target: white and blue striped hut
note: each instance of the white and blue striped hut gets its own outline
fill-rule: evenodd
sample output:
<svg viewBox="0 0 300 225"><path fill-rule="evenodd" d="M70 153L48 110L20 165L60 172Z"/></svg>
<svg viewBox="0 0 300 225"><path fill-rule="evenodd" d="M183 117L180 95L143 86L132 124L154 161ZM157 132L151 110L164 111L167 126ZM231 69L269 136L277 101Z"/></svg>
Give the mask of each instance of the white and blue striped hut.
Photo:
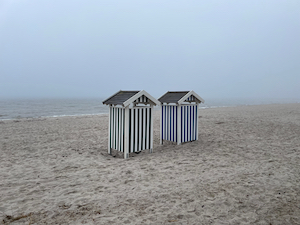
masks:
<svg viewBox="0 0 300 225"><path fill-rule="evenodd" d="M111 154L111 150L114 149L124 153L124 158L129 158L129 153L138 152L148 149L153 153L153 106L161 104L157 100L145 91L124 91L120 90L120 91L103 101L103 104L109 105L109 119L108 142L108 153Z"/></svg>
<svg viewBox="0 0 300 225"><path fill-rule="evenodd" d="M166 93L158 99L161 104L161 134L160 143L163 144L163 140L167 140L169 141L176 142L178 145L184 142L186 142L198 140L198 106L200 103L204 103L204 100L197 94L193 91L176 91L172 92L168 92Z"/></svg>

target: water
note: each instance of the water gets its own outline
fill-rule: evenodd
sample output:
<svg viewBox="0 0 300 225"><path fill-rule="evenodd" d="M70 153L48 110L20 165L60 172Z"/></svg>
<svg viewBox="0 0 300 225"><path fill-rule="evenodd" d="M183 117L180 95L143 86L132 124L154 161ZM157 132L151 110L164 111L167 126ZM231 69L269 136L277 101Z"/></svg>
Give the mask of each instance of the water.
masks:
<svg viewBox="0 0 300 225"><path fill-rule="evenodd" d="M68 116L87 115L95 115L99 114L108 113L108 106L102 104L103 99L98 98L90 99L0 99L0 120L14 119L29 118L52 117ZM206 99L206 101L204 104L200 104L200 108L206 109L204 108L224 107L244 105L270 104L275 103L283 103L300 102L299 100L277 100L263 99L265 100L257 99Z"/></svg>
<svg viewBox="0 0 300 225"><path fill-rule="evenodd" d="M108 107L102 104L102 99L0 99L0 120L9 119L31 118L48 117L70 116L81 115L94 115L99 114L108 113Z"/></svg>

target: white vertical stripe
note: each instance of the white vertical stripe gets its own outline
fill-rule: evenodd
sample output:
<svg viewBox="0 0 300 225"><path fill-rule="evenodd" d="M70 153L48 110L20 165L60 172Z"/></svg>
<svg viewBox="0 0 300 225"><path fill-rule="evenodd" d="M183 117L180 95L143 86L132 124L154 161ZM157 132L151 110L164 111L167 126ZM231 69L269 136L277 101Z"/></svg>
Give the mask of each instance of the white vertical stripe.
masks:
<svg viewBox="0 0 300 225"><path fill-rule="evenodd" d="M192 105L192 112L191 116L192 124L192 130L191 137L192 135L192 140L196 140L194 138L194 126L195 128L194 123L194 105Z"/></svg>
<svg viewBox="0 0 300 225"><path fill-rule="evenodd" d="M188 139L186 140L190 141L190 135L191 137L190 132L190 106L187 106L187 113L188 111L187 115L188 129L187 136L188 134Z"/></svg>
<svg viewBox="0 0 300 225"><path fill-rule="evenodd" d="M131 113L131 122L130 127L131 125L130 134L130 138L131 142L130 147L130 152L133 152L133 144L134 130L134 120L133 113L133 109L130 109Z"/></svg>
<svg viewBox="0 0 300 225"><path fill-rule="evenodd" d="M116 148L116 140L117 138L116 133L117 119L116 120L117 116L117 111L115 107L114 110L114 142L113 145L115 150Z"/></svg>
<svg viewBox="0 0 300 225"><path fill-rule="evenodd" d="M149 126L150 128L150 114L149 116L150 112L150 108L145 109L147 110L147 134L146 145L146 149L149 149L150 148L149 143L150 131Z"/></svg>
<svg viewBox="0 0 300 225"><path fill-rule="evenodd" d="M172 123L171 118L172 115L171 106L169 106L169 114L168 118L169 124L169 142L171 139L171 131L172 133L171 127Z"/></svg>
<svg viewBox="0 0 300 225"><path fill-rule="evenodd" d="M125 117L124 116L125 120L124 135L125 140L124 141L124 158L127 158L129 151L129 108L127 107L124 109Z"/></svg>
<svg viewBox="0 0 300 225"><path fill-rule="evenodd" d="M120 143L119 136L120 138L119 134L120 122L120 110L118 107L117 112L117 118L116 122L117 126L116 134L117 138L116 143L116 149L119 150L119 141Z"/></svg>
<svg viewBox="0 0 300 225"><path fill-rule="evenodd" d="M189 108L190 107L186 106L186 122L187 128L186 137L187 135L186 140L189 141L189 138L190 134L189 136L190 131L190 127L189 124L190 126L189 121Z"/></svg>
<svg viewBox="0 0 300 225"><path fill-rule="evenodd" d="M175 110L176 112L176 107L174 106L172 106L172 115L173 113L172 122L172 126L173 124L172 129L172 141L174 142L176 140L175 136L176 132L175 128L176 118L175 120L176 114Z"/></svg>
<svg viewBox="0 0 300 225"><path fill-rule="evenodd" d="M114 126L115 124L114 129L114 149L117 149L117 109L116 107L114 111L115 115L114 120Z"/></svg>
<svg viewBox="0 0 300 225"><path fill-rule="evenodd" d="M134 117L135 121L135 146L134 151L137 151L138 145L137 147L138 141L137 143L138 137L138 115L137 117L138 113L138 109L134 109L135 111L135 119Z"/></svg>
<svg viewBox="0 0 300 225"><path fill-rule="evenodd" d="M142 144L142 149L146 149L145 145L146 131L146 117L145 116L146 108L141 109L143 110L143 129Z"/></svg>
<svg viewBox="0 0 300 225"><path fill-rule="evenodd" d="M169 115L170 117L169 110L169 106L167 106L167 110L166 113L167 111L166 118L166 123L167 121L166 127L167 125L166 134L166 140L169 140L169 131L170 133L169 124Z"/></svg>
<svg viewBox="0 0 300 225"><path fill-rule="evenodd" d="M151 104L151 122L150 120L151 128L150 126L151 132L150 145L150 149L153 150L153 107Z"/></svg>
<svg viewBox="0 0 300 225"><path fill-rule="evenodd" d="M171 138L171 106L168 106L168 139L170 142Z"/></svg>
<svg viewBox="0 0 300 225"><path fill-rule="evenodd" d="M166 106L166 140L168 140L168 135L169 131L168 126L168 120L169 122L168 117L168 108L170 107Z"/></svg>
<svg viewBox="0 0 300 225"><path fill-rule="evenodd" d="M184 106L182 106L182 119L181 117L182 123L182 142L185 142L185 126L184 128L185 124L185 120L184 117L185 119Z"/></svg>
<svg viewBox="0 0 300 225"><path fill-rule="evenodd" d="M166 135L167 133L166 134L167 131L166 123L167 124L166 118L166 114L167 110L166 112L167 109L165 105L165 107L164 110L165 108L164 115L164 139L166 140L167 139Z"/></svg>
<svg viewBox="0 0 300 225"><path fill-rule="evenodd" d="M173 121L172 119L173 126L173 130L172 141L175 142L176 140L176 106L174 106L172 107L173 115Z"/></svg>
<svg viewBox="0 0 300 225"><path fill-rule="evenodd" d="M139 144L138 148L139 146L138 150L139 150L143 149L141 148L142 140L142 135L141 137L142 133L142 112L141 114L142 109L139 109Z"/></svg>
<svg viewBox="0 0 300 225"><path fill-rule="evenodd" d="M113 145L112 145L115 150L116 148L115 143L116 137L115 133L116 129L116 110L114 106L113 111Z"/></svg>
<svg viewBox="0 0 300 225"><path fill-rule="evenodd" d="M198 107L194 106L194 140L197 140L196 136L197 132L197 113L196 108Z"/></svg>
<svg viewBox="0 0 300 225"><path fill-rule="evenodd" d="M186 105L185 107L185 141L189 140L188 139L188 122L187 111L188 109Z"/></svg>
<svg viewBox="0 0 300 225"><path fill-rule="evenodd" d="M174 141L172 140L173 136L173 106L170 106L170 112L171 110L170 115L171 115L170 118L171 119L170 126L170 141Z"/></svg>
<svg viewBox="0 0 300 225"><path fill-rule="evenodd" d="M197 111L196 116L196 140L198 140L198 111L199 113L198 108L198 104L196 104L196 113Z"/></svg>
<svg viewBox="0 0 300 225"><path fill-rule="evenodd" d="M191 135L192 121L191 114L192 110L191 106L188 106L189 110L188 118L189 120L189 141L191 141L192 135Z"/></svg>
<svg viewBox="0 0 300 225"><path fill-rule="evenodd" d="M116 107L115 109L115 122L114 120L115 126L115 133L114 131L115 138L114 149L117 149L118 136L117 133L118 117L118 111Z"/></svg>
<svg viewBox="0 0 300 225"><path fill-rule="evenodd" d="M171 121L172 125L171 130L172 130L171 135L171 141L174 141L174 115L175 117L174 112L174 106L171 107L172 112L172 116Z"/></svg>
<svg viewBox="0 0 300 225"><path fill-rule="evenodd" d="M180 109L181 111L181 106L177 106L177 144L179 145L181 142L181 118L180 120L181 116L181 112Z"/></svg>
<svg viewBox="0 0 300 225"><path fill-rule="evenodd" d="M109 121L108 128L108 132L109 130L108 135L108 152L110 155L111 151L111 106L109 106L109 116L108 123Z"/></svg>
<svg viewBox="0 0 300 225"><path fill-rule="evenodd" d="M196 122L195 119L195 105L192 105L193 112L192 115L193 122L192 127L192 139L194 142L195 138L195 127L196 129L195 122Z"/></svg>
<svg viewBox="0 0 300 225"><path fill-rule="evenodd" d="M169 106L169 118L168 116L169 124L169 141L171 141L172 135L172 106Z"/></svg>
<svg viewBox="0 0 300 225"><path fill-rule="evenodd" d="M113 124L114 126L113 121L113 107L111 107L111 116L110 120L111 124L110 123L111 135L111 140L110 147L113 148L113 138L114 140L113 132L114 128L113 130L114 127Z"/></svg>
<svg viewBox="0 0 300 225"><path fill-rule="evenodd" d="M121 149L119 148L120 140L120 133L119 135L120 131L120 110L118 107L117 112L118 110L117 118L117 122L116 120L117 124L117 131L116 136L117 134L117 140L116 144L117 150Z"/></svg>
<svg viewBox="0 0 300 225"><path fill-rule="evenodd" d="M183 121L183 133L184 131L183 136L183 142L187 141L186 140L185 136L186 138L186 119L185 121L186 115L185 110L185 106L183 106L183 117L182 115Z"/></svg>
<svg viewBox="0 0 300 225"><path fill-rule="evenodd" d="M124 120L124 109L119 110L121 111L121 117L120 122L121 120L120 129L121 127L120 132L120 151L124 152L124 148L123 135L123 130L124 132L123 128L124 129L123 125L125 121Z"/></svg>
<svg viewBox="0 0 300 225"><path fill-rule="evenodd" d="M163 111L163 105L161 106L160 117L160 145L162 145L163 141L163 115L162 117Z"/></svg>
<svg viewBox="0 0 300 225"><path fill-rule="evenodd" d="M184 112L184 106L182 106L182 112L181 116L182 126L182 142L185 142L184 138L185 132L184 128L185 122L184 124L185 119L184 121L185 116L183 115L185 115Z"/></svg>
<svg viewBox="0 0 300 225"><path fill-rule="evenodd" d="M117 111L115 107L114 108L114 129L113 133L114 131L113 136L114 136L113 143L113 148L116 149L116 137L117 139L116 134L116 123L117 125L116 121L117 115L116 116L116 111Z"/></svg>
<svg viewBox="0 0 300 225"><path fill-rule="evenodd" d="M118 124L118 142L117 143L118 149L120 152L120 148L121 138L120 140L121 137L120 132L121 128L120 130L121 126L121 110L119 107L118 112L118 122L117 120Z"/></svg>
<svg viewBox="0 0 300 225"><path fill-rule="evenodd" d="M167 110L166 112L167 108L166 107L168 106L164 106L164 116L163 114L164 118L164 137L165 141L167 139L166 135L167 133L166 132L167 130L166 123L167 125L166 116Z"/></svg>
<svg viewBox="0 0 300 225"><path fill-rule="evenodd" d="M166 127L165 132L165 139L168 140L168 106L166 106L165 122L166 126L164 127Z"/></svg>
<svg viewBox="0 0 300 225"><path fill-rule="evenodd" d="M193 110L192 105L189 106L190 110L189 118L190 122L190 130L189 128L190 132L189 130L190 136L190 141L194 140L193 139L192 132L193 134L192 130L193 126L193 117L192 119L193 115Z"/></svg>

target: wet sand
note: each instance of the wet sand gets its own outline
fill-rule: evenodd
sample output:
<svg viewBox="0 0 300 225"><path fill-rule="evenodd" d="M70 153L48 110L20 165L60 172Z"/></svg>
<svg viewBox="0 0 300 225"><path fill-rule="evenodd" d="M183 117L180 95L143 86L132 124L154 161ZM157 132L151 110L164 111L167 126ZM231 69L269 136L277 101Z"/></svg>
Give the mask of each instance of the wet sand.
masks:
<svg viewBox="0 0 300 225"><path fill-rule="evenodd" d="M150 154L146 150L139 154L133 154L126 160L114 150L113 156L107 155L107 137L108 115L52 118L27 119L0 121L0 224L219 224L300 224L300 104L284 104L204 109L199 110L199 141L178 145L165 141L163 146L159 145L159 111L156 112L154 124L154 153Z"/></svg>

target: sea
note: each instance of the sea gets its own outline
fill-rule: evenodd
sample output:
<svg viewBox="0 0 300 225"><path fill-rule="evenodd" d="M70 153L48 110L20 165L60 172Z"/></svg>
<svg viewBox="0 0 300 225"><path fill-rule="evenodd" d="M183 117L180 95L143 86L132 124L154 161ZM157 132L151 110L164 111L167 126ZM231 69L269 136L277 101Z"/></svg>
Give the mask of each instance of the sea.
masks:
<svg viewBox="0 0 300 225"><path fill-rule="evenodd" d="M100 98L87 98L77 99L73 98L59 99L0 99L0 120L10 120L26 118L60 117L69 116L94 115L104 114L108 113L108 106L101 104L104 99ZM300 100L290 99L279 100L273 99L206 99L206 101L204 104L200 104L199 107L203 109L219 107L234 107L244 105L276 104L279 103L299 103ZM156 107L155 109L157 110L160 108Z"/></svg>

